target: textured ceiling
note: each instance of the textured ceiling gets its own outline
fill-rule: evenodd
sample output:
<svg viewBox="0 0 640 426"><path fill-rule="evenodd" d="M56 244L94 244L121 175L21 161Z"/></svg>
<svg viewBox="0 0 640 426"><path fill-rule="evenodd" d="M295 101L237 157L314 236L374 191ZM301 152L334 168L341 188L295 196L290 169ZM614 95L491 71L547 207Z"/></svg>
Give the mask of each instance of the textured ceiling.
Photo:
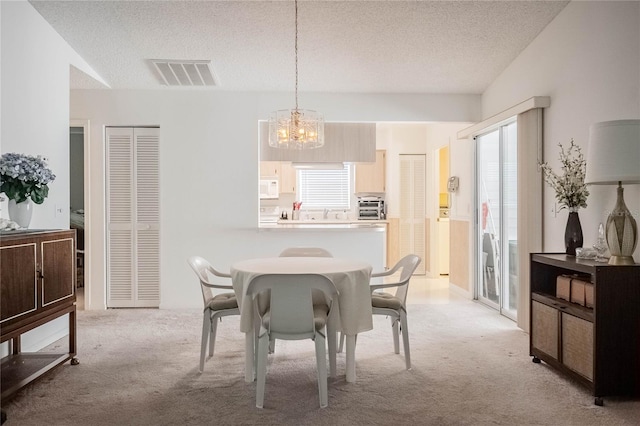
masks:
<svg viewBox="0 0 640 426"><path fill-rule="evenodd" d="M567 1L301 1L299 5L299 91L304 92L443 93L480 94L566 5ZM34 7L113 89L162 88L148 60L153 59L210 60L220 86L204 90L293 91L295 81L294 42L294 1L31 1ZM72 74L72 88L94 88L103 86L75 70Z"/></svg>

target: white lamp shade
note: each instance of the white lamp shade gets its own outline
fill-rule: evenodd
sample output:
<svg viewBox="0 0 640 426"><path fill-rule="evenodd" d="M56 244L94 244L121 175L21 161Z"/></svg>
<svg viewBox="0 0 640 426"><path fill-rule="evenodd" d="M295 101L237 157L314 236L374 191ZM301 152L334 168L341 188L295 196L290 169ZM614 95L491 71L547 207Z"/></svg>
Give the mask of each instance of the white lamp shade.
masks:
<svg viewBox="0 0 640 426"><path fill-rule="evenodd" d="M585 184L599 184L636 183L640 183L640 120L619 120L595 123L591 125L587 157L587 162Z"/></svg>

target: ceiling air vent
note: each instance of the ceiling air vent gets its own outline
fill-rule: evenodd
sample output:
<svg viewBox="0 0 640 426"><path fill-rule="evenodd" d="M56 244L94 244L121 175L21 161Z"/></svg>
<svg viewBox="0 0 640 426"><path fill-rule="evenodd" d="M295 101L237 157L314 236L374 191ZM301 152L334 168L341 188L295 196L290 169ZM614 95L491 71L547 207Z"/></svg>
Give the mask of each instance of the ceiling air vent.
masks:
<svg viewBox="0 0 640 426"><path fill-rule="evenodd" d="M218 81L211 69L210 64L211 61L205 60L157 60L150 60L158 72L163 84L169 86L218 86Z"/></svg>

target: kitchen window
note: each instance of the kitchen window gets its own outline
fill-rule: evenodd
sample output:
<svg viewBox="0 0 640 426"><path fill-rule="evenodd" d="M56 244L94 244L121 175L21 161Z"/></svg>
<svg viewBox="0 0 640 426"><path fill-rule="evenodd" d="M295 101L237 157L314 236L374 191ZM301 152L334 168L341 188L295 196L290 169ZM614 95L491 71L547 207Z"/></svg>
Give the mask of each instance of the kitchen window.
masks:
<svg viewBox="0 0 640 426"><path fill-rule="evenodd" d="M303 169L298 171L298 195L303 207L307 209L329 209L350 210L352 172L354 168L346 163L342 169L332 170Z"/></svg>

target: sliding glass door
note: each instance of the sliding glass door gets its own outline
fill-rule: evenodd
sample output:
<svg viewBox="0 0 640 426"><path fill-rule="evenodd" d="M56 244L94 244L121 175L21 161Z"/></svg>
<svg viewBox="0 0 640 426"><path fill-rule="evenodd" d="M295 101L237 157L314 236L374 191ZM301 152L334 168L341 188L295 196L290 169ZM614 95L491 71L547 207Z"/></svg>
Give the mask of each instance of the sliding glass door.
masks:
<svg viewBox="0 0 640 426"><path fill-rule="evenodd" d="M476 280L476 297L482 302L499 310L505 315L515 320L517 312L517 281L518 275L517 254L517 129L515 120L496 129L476 137L476 210L478 215L476 223L476 262L478 266Z"/></svg>

